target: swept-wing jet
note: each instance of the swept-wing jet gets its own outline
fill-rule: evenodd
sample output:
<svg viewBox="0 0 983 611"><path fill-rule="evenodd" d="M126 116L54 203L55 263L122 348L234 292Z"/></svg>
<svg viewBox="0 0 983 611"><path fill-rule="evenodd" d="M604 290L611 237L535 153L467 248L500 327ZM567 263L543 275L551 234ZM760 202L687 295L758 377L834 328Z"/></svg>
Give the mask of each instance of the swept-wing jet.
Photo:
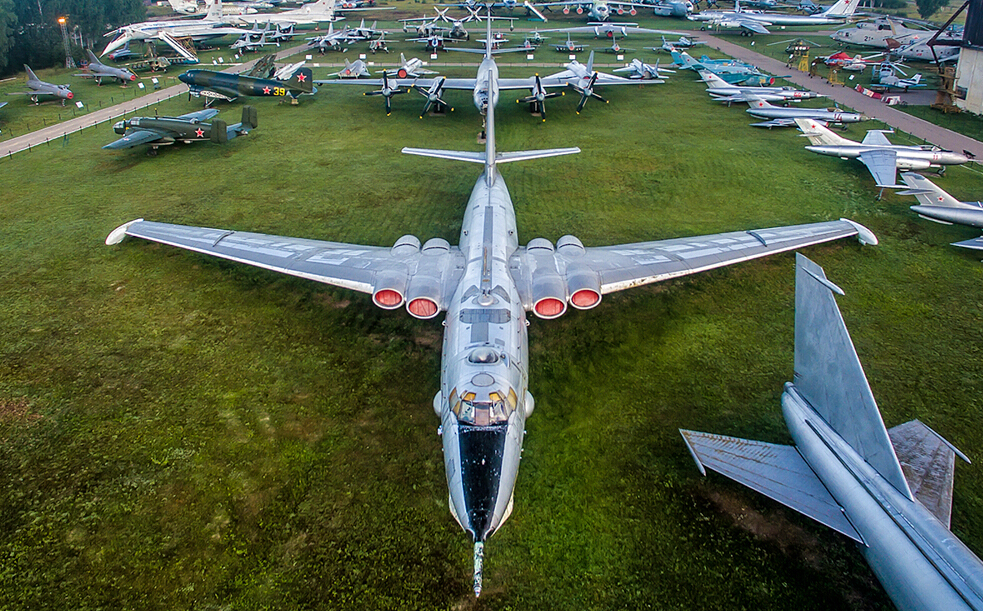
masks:
<svg viewBox="0 0 983 611"><path fill-rule="evenodd" d="M607 53L618 54L634 52L636 49L625 48L621 47L618 42L616 37L612 37L612 46L598 49L601 52Z"/></svg>
<svg viewBox="0 0 983 611"><path fill-rule="evenodd" d="M293 73L289 80L284 81L267 79L196 69L187 71L177 77L189 87L189 96L206 97L206 105L217 99L232 101L241 96L257 96L290 97L292 104L297 104L298 95L316 93L312 80L312 71L308 68L300 68Z"/></svg>
<svg viewBox="0 0 983 611"><path fill-rule="evenodd" d="M7 95L26 95L36 105L40 103L41 96L50 96L60 99L63 106L66 100L73 100L74 94L70 90L68 85L57 85L40 80L29 66L25 64L24 67L27 74L28 78L25 84L28 90L24 92L12 92Z"/></svg>
<svg viewBox="0 0 983 611"><path fill-rule="evenodd" d="M135 117L117 122L113 127L114 132L125 137L101 147L105 149L123 149L146 144L150 145L149 155L156 155L159 147L181 142L187 144L204 141L222 144L238 136L247 134L258 125L256 109L251 106L244 106L242 110L242 122L230 126L220 119L208 123L204 122L219 114L217 109L207 109L175 117Z"/></svg>
<svg viewBox="0 0 983 611"><path fill-rule="evenodd" d="M565 0L556 2L538 3L534 6L540 9L551 10L560 6L564 15L568 15L572 10L578 15L586 15L589 22L599 22L608 21L613 14L620 16L626 13L634 17L637 13L637 8L641 5L631 2L619 2L604 0Z"/></svg>
<svg viewBox="0 0 983 611"><path fill-rule="evenodd" d="M983 609L983 562L950 531L955 456L970 462L959 450L917 419L886 429L833 293L845 293L826 278L823 268L797 253L795 305L794 381L786 384L781 399L783 417L795 445L780 445L686 430L680 431L702 474L709 468L813 519L853 540L893 603L903 611L964 611Z"/></svg>
<svg viewBox="0 0 983 611"><path fill-rule="evenodd" d="M337 72L328 74L327 76L335 76L339 78L358 78L364 76L371 76L363 60L357 59L354 63L350 62L345 58L345 67L341 70ZM314 84L320 84L326 81L315 80Z"/></svg>
<svg viewBox="0 0 983 611"><path fill-rule="evenodd" d="M628 78L636 80L644 80L664 82L659 80L665 75L662 73L671 74L676 71L660 67L658 62L654 65L645 63L635 57L627 66L613 70L614 73L627 73Z"/></svg>
<svg viewBox="0 0 983 611"><path fill-rule="evenodd" d="M784 13L766 12L742 10L742 6L746 6L750 3L735 0L735 11L705 11L691 15L687 18L694 21L702 21L725 28L740 28L745 35L751 35L755 33L768 34L767 26L804 26L841 24L853 15L860 0L840 0L822 12L810 15L792 15Z"/></svg>
<svg viewBox="0 0 983 611"><path fill-rule="evenodd" d="M748 102L751 95L770 102L790 102L821 97L824 97L811 91L799 90L790 87L771 87L761 86L753 87L732 85L712 72L705 70L699 70L700 78L708 84L707 91L715 101L724 102L728 104Z"/></svg>
<svg viewBox="0 0 983 611"><path fill-rule="evenodd" d="M370 294L375 305L392 311L404 306L413 317L430 320L446 310L440 385L432 404L440 423L451 514L474 541L474 595L482 593L484 545L510 516L526 421L536 406L529 390L527 311L543 319L559 318L569 307L584 310L597 306L604 294L854 235L865 243L877 243L868 229L846 220L605 247L586 247L574 236L563 236L555 244L541 237L519 246L515 212L499 164L578 153L577 147L500 153L496 148L494 95L498 73L489 42L477 79L487 88L485 151L461 151L403 148L404 153L479 164L483 167L467 203L458 247L436 237L424 243L411 234L398 239L392 247L366 246L134 220L117 227L105 241L113 246L129 235Z"/></svg>
<svg viewBox="0 0 983 611"><path fill-rule="evenodd" d="M251 33L245 35L230 45L230 49L238 53L257 52L261 51L267 46L271 45L280 46L278 42L268 41L266 32L260 32L258 38L254 38Z"/></svg>
<svg viewBox="0 0 983 611"><path fill-rule="evenodd" d="M423 68L424 62L418 58L414 57L407 60L402 52L400 54L400 64L394 69L381 70L376 72L392 74L401 79L408 78L415 78L429 74L434 74L437 72Z"/></svg>
<svg viewBox="0 0 983 611"><path fill-rule="evenodd" d="M251 15L244 15L229 17L232 22L239 24L268 23L291 25L312 25L337 21L343 19L336 14L337 8L335 0L317 0L316 2L308 3L296 9L274 13L266 13ZM385 10L374 8L352 8L345 11L378 10Z"/></svg>
<svg viewBox="0 0 983 611"><path fill-rule="evenodd" d="M685 50L704 43L695 41L691 37L685 36L679 36L676 41L669 41L662 35L662 40L663 44L659 47L645 47L646 49L656 51L664 51L670 53L679 49Z"/></svg>
<svg viewBox="0 0 983 611"><path fill-rule="evenodd" d="M228 20L221 14L221 0L216 0L209 8L205 16L196 20L183 19L164 21L152 21L127 25L106 34L115 36L99 56L103 56L135 40L142 41L159 40L165 43L186 59L197 62L197 58L177 42L177 38L190 38L195 41L209 40L232 34L241 35L243 30L228 26Z"/></svg>
<svg viewBox="0 0 983 611"><path fill-rule="evenodd" d="M957 199L936 185L927 178L915 173L906 172L902 174L902 179L910 189L897 192L898 195L914 195L919 203L910 207L914 211L922 218L944 224L960 224L983 228L983 202L964 202ZM951 245L978 250L983 250L983 237L954 243Z"/></svg>
<svg viewBox="0 0 983 611"><path fill-rule="evenodd" d="M685 18L694 11L694 3L689 0L657 0L654 4L653 13L658 16L680 18Z"/></svg>
<svg viewBox="0 0 983 611"><path fill-rule="evenodd" d="M85 72L73 76L88 78L94 78L97 84L101 86L103 78L115 79L124 84L128 82L137 80L137 76L131 71L125 68L118 68L105 65L101 63L91 50L85 49L90 61L85 68Z"/></svg>
<svg viewBox="0 0 983 611"><path fill-rule="evenodd" d="M584 45L580 43L571 40L571 36L569 32L568 35L567 42L554 45L556 51L559 52L578 53L584 51Z"/></svg>
<svg viewBox="0 0 983 611"><path fill-rule="evenodd" d="M842 138L814 120L798 118L794 120L799 128L812 144L804 148L819 154L838 157L845 159L856 158L866 166L874 178L877 186L882 188L904 188L896 183L896 173L900 170L913 170L936 169L942 174L946 166L964 164L969 160L967 156L961 153L945 150L933 145L895 145L888 141L883 130L869 130L861 143Z"/></svg>
<svg viewBox="0 0 983 611"><path fill-rule="evenodd" d="M665 34L673 36L683 36L684 34L679 32L667 30L657 30L637 27L638 23L614 23L608 22L590 23L586 26L541 30L545 33L553 32L578 33L592 34L596 38L614 38L617 36L626 37L630 34Z"/></svg>
<svg viewBox="0 0 983 611"><path fill-rule="evenodd" d="M754 66L734 60L712 60L705 56L698 61L691 57L686 51L674 51L670 52L675 65L683 69L688 69L696 71L707 71L716 75L729 84L735 85L754 86L768 86L773 85L775 78L761 72Z"/></svg>
<svg viewBox="0 0 983 611"><path fill-rule="evenodd" d="M802 118L811 119L819 123L827 125L832 124L840 125L870 120L870 118L860 113L845 111L835 108L796 108L776 106L749 93L747 97L748 108L746 112L757 118L770 119L766 122L751 124L757 127L791 127L796 125L795 118Z"/></svg>

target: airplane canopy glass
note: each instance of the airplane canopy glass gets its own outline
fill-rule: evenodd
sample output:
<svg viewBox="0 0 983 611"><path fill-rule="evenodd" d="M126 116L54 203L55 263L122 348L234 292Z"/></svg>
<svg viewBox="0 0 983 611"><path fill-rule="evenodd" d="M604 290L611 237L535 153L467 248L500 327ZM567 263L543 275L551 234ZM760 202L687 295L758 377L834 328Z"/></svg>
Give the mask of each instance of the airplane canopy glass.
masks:
<svg viewBox="0 0 983 611"><path fill-rule="evenodd" d="M465 388L460 396L456 388L452 392L449 400L452 411L461 423L478 426L506 423L517 407L517 396L514 390L509 387L506 391L490 386L486 388Z"/></svg>

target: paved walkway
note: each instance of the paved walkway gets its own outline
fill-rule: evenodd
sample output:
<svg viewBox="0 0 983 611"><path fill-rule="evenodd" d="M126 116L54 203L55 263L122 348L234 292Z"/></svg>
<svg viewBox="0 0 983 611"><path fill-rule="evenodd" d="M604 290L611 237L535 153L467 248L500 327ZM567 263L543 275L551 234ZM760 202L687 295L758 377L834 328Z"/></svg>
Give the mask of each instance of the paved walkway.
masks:
<svg viewBox="0 0 983 611"><path fill-rule="evenodd" d="M188 92L188 86L182 83L116 105L91 112L83 116L77 117L0 143L0 158L8 156L54 140L60 139L89 127L93 127ZM286 57L304 51L308 48L304 45L278 52L278 57ZM250 68L258 59L228 68L222 72L242 71Z"/></svg>
<svg viewBox="0 0 983 611"><path fill-rule="evenodd" d="M812 77L793 68L788 68L784 63L715 36L700 31L700 39L712 47L739 60L754 64L764 71L772 74L783 75L785 79L798 85L824 95L829 99L850 107L897 129L911 134L918 138L943 148L959 152L968 151L983 161L983 142L965 136L908 114L858 92L848 86L831 85L826 79L819 77Z"/></svg>

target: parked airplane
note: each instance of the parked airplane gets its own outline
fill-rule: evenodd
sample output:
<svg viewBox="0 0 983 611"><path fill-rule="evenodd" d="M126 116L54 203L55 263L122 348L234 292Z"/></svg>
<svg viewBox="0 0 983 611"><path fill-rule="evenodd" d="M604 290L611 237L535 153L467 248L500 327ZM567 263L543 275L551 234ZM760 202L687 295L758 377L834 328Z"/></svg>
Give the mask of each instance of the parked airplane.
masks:
<svg viewBox="0 0 983 611"><path fill-rule="evenodd" d="M708 84L707 91L715 101L725 102L729 105L733 103L747 103L752 96L771 102L791 102L822 97L818 94L810 91L798 90L791 87L769 87L761 86L753 87L732 85L710 71L699 70L700 78Z"/></svg>
<svg viewBox="0 0 983 611"><path fill-rule="evenodd" d="M207 109L175 117L135 117L117 122L113 127L114 132L125 137L102 147L104 149L123 149L150 143L149 155L155 156L159 147L181 142L188 144L195 142L206 141L222 144L238 136L247 134L258 125L256 109L251 106L243 106L241 122L230 126L220 119L209 123L204 123L220 112L215 109Z"/></svg>
<svg viewBox="0 0 983 611"><path fill-rule="evenodd" d="M627 37L630 34L666 34L674 36L683 36L684 34L679 32L667 30L657 30L637 27L638 23L588 23L587 26L572 27L542 30L542 32L581 33L591 34L596 38L613 38L617 36Z"/></svg>
<svg viewBox="0 0 983 611"><path fill-rule="evenodd" d="M406 19L401 19L404 33L415 29L417 38L427 38L438 34L447 38L458 40L469 40L469 32L465 29L464 24L478 18L477 11L471 10L469 15L462 19L452 19L445 15L451 8L446 8L442 11L435 7L437 16ZM439 25L442 23L449 23L451 26Z"/></svg>
<svg viewBox="0 0 983 611"><path fill-rule="evenodd" d="M842 70L858 72L863 72L867 66L871 65L872 56L865 58L858 54L852 57L843 50L825 57L820 57L817 59L822 59L826 65Z"/></svg>
<svg viewBox="0 0 983 611"><path fill-rule="evenodd" d="M583 310L594 308L605 294L845 237L857 236L862 243L877 243L868 229L847 220L603 247L586 247L575 236L564 236L554 244L541 237L519 247L515 210L498 164L578 153L577 147L500 153L495 144L495 103L486 104L486 144L483 152L403 148L404 153L481 164L483 168L468 199L458 246L452 247L447 241L436 237L423 244L415 236L403 236L391 247L366 246L133 220L110 232L105 243L115 245L129 235L365 293L382 309L393 310L404 306L413 317L430 320L446 310L440 386L433 399L433 409L439 418L451 514L473 541L474 594L482 592L484 545L510 516L526 421L536 404L529 390L527 311L543 319L559 318L569 306ZM476 81L483 82L489 99L499 88L494 57L488 44Z"/></svg>
<svg viewBox="0 0 983 611"><path fill-rule="evenodd" d="M879 188L903 188L903 185L895 184L897 170L910 170L937 169L941 175L947 165L957 165L966 163L969 159L965 154L945 150L931 145L912 146L892 144L885 136L885 130L869 130L861 143L843 138L811 119L798 118L794 121L813 145L804 147L815 153L843 158L856 158L866 165Z"/></svg>
<svg viewBox="0 0 983 611"><path fill-rule="evenodd" d="M653 13L658 16L681 18L685 18L690 14L694 12L694 3L689 0L657 0L654 4Z"/></svg>
<svg viewBox="0 0 983 611"><path fill-rule="evenodd" d="M278 42L268 41L266 32L261 32L258 38L253 38L251 34L247 34L234 42L229 48L237 53L256 52L262 51L266 46L271 45L280 46Z"/></svg>
<svg viewBox="0 0 983 611"><path fill-rule="evenodd" d="M839 0L823 12L811 15L793 15L782 13L752 11L742 10L742 4L740 0L735 0L735 11L706 11L688 16L690 20L707 22L718 27L742 29L742 34L751 35L755 33L768 34L767 26L804 26L841 24L853 15L860 0ZM744 5L749 4L745 1Z"/></svg>
<svg viewBox="0 0 983 611"><path fill-rule="evenodd" d="M859 113L842 111L838 108L795 108L774 106L768 102L753 95L747 95L749 108L745 111L757 118L770 119L768 121L751 125L758 127L790 127L795 126L795 118L811 119L825 125L855 123L870 120L870 118Z"/></svg>
<svg viewBox="0 0 983 611"><path fill-rule="evenodd" d="M584 45L580 43L571 40L571 36L568 32L568 37L566 42L554 45L555 50L559 52L578 53L584 51Z"/></svg>
<svg viewBox="0 0 983 611"><path fill-rule="evenodd" d="M377 39L369 41L369 51L375 54L376 52L383 51L389 53L388 45L386 39L385 40L386 31L382 31L380 35Z"/></svg>
<svg viewBox="0 0 983 611"><path fill-rule="evenodd" d="M328 74L327 76L336 76L340 78L357 78L371 75L362 59L357 59L354 63L350 63L346 57L345 61L345 67L341 70L337 72ZM325 81L314 80L314 84L320 84Z"/></svg>
<svg viewBox="0 0 983 611"><path fill-rule="evenodd" d="M704 43L694 41L691 37L685 36L680 36L676 41L668 42L664 35L662 38L663 44L659 47L645 47L645 49L656 51L663 51L671 53L673 51L681 49L685 50Z"/></svg>
<svg viewBox="0 0 983 611"><path fill-rule="evenodd" d="M626 2L603 0L564 0L557 2L539 3L534 6L538 8L551 10L556 7L562 7L562 13L567 16L572 9L578 16L586 14L588 21L596 21L601 22L609 20L613 13L620 16L626 13L635 17L639 5L631 2Z"/></svg>
<svg viewBox="0 0 983 611"><path fill-rule="evenodd" d="M921 81L922 75L919 73L910 78L901 78L894 74L882 77L877 84L870 85L872 89L880 88L889 89L902 89L906 92L911 88L923 88L928 85Z"/></svg>
<svg viewBox="0 0 983 611"><path fill-rule="evenodd" d="M61 103L64 107L65 101L73 99L74 95L70 90L68 85L57 85L40 80L29 66L25 64L24 67L27 73L28 78L25 84L28 90L24 92L12 92L7 95L27 95L34 104L40 104L40 96L49 96L61 99Z"/></svg>
<svg viewBox="0 0 983 611"><path fill-rule="evenodd" d="M893 49L918 42L925 42L935 35L937 31L924 29L908 28L900 21L889 18L880 18L873 21L860 22L851 27L835 31L830 37L838 42L884 49ZM944 36L939 39L955 40L952 36Z"/></svg>
<svg viewBox="0 0 983 611"><path fill-rule="evenodd" d="M962 202L937 186L927 178L915 173L903 173L902 178L910 190L897 192L898 195L914 195L920 204L911 207L921 218L944 224L960 224L983 228L983 202ZM983 237L957 242L951 245L979 250L983 250Z"/></svg>
<svg viewBox="0 0 983 611"><path fill-rule="evenodd" d="M312 80L312 71L308 68L301 68L293 73L289 80L285 81L266 79L197 69L188 71L178 76L181 81L189 86L189 96L206 97L206 107L217 99L232 101L241 96L259 96L290 97L292 104L297 104L298 95L316 93Z"/></svg>
<svg viewBox="0 0 983 611"><path fill-rule="evenodd" d="M983 609L983 562L949 530L955 455L969 462L959 450L917 419L886 429L833 293L844 294L841 289L827 279L822 268L798 253L796 259L794 381L786 384L781 398L783 417L795 445L789 446L685 430L680 431L701 473L712 469L805 515L853 540L892 601L902 611L964 611Z"/></svg>
<svg viewBox="0 0 983 611"><path fill-rule="evenodd" d="M402 52L400 54L400 65L394 70L381 70L376 72L392 74L401 79L410 78L417 78L424 75L431 74L436 74L436 72L428 69L423 68L424 62L418 58L414 57L407 60Z"/></svg>
<svg viewBox="0 0 983 611"><path fill-rule="evenodd" d="M75 74L74 76L85 78L94 78L97 84L101 86L103 78L115 79L124 84L128 82L137 80L137 76L131 70L124 68L118 68L105 65L101 63L91 50L85 49L89 59L88 64L84 67L85 73Z"/></svg>
<svg viewBox="0 0 983 611"><path fill-rule="evenodd" d="M197 57L177 42L177 38L190 38L195 41L209 40L229 35L240 35L244 31L233 27L228 27L228 20L221 14L221 0L216 0L201 19L191 20L185 19L152 21L127 25L107 33L106 36L114 35L113 39L99 55L104 56L134 40L142 41L159 40L165 43L186 59L197 61Z"/></svg>
<svg viewBox="0 0 983 611"><path fill-rule="evenodd" d="M775 78L761 72L754 66L733 60L712 60L706 56L702 56L698 62L685 51L672 51L671 55L675 65L683 69L688 69L696 71L709 71L731 85L742 85L750 87L759 86L770 86L774 84Z"/></svg>
<svg viewBox="0 0 983 611"><path fill-rule="evenodd" d="M316 0L318 1L306 4L296 9L274 13L235 16L228 18L234 23L241 24L268 23L290 25L312 25L337 21L343 18L336 14L337 8L335 0ZM385 10L376 8L352 8L345 11L372 10Z"/></svg>
<svg viewBox="0 0 983 611"><path fill-rule="evenodd" d="M660 67L657 61L655 65L647 64L636 58L634 58L629 64L622 68L611 70L615 73L627 73L629 79L665 82L660 80L664 73L672 74L676 71Z"/></svg>
<svg viewBox="0 0 983 611"><path fill-rule="evenodd" d="M942 46L942 45L931 47L927 44L929 40L918 40L907 43L900 47L891 49L888 55L910 61L922 61L930 63L939 63L949 61L957 61L960 55L960 48L958 44Z"/></svg>
<svg viewBox="0 0 983 611"><path fill-rule="evenodd" d="M626 48L622 48L617 41L616 36L612 40L612 44L610 47L606 47L598 49L600 52L607 53L620 54L634 52L635 49Z"/></svg>

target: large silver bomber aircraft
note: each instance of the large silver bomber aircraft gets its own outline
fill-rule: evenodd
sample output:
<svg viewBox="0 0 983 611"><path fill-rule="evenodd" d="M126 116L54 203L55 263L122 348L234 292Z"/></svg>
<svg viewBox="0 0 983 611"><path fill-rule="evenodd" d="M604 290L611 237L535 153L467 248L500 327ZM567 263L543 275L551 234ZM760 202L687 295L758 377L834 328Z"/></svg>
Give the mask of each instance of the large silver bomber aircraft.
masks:
<svg viewBox="0 0 983 611"><path fill-rule="evenodd" d="M496 151L494 104L487 104L485 151L475 152L403 148L404 153L477 163L484 166L467 203L458 246L436 237L423 243L413 235L402 236L392 247L368 246L133 220L110 232L105 243L115 246L128 235L373 295L374 304L390 311L404 306L413 317L431 319L446 311L440 386L432 402L440 421L451 514L474 542L474 593L480 595L485 541L502 526L511 513L526 420L535 407L529 390L527 311L542 319L559 318L570 306L584 310L598 306L604 294L846 237L857 236L861 244L877 244L876 236L859 224L845 220L604 247L586 247L575 236L562 236L555 244L541 237L519 246L513 202L498 166L502 163L579 153L578 147L501 153ZM488 43L484 62L495 63ZM493 81L498 71L487 71Z"/></svg>

